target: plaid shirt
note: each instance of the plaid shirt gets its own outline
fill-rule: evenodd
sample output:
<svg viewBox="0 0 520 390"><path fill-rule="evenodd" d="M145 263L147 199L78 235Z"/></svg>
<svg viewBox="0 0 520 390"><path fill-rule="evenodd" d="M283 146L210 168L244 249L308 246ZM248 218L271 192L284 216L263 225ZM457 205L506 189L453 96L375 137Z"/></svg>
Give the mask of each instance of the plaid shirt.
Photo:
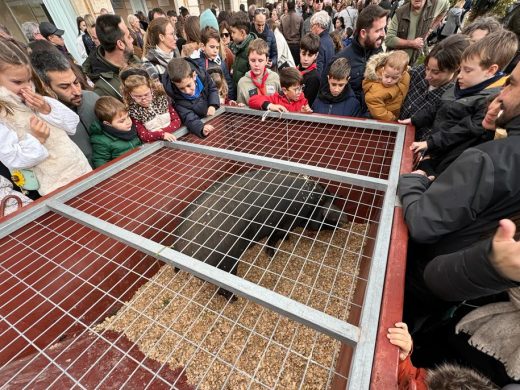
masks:
<svg viewBox="0 0 520 390"><path fill-rule="evenodd" d="M434 106L438 106L440 103L441 97L444 93L452 84L451 82L441 87L429 91L429 85L425 78L425 65L419 65L410 70L410 75L411 77L409 90L401 110L400 119L405 119L410 118L420 110Z"/></svg>

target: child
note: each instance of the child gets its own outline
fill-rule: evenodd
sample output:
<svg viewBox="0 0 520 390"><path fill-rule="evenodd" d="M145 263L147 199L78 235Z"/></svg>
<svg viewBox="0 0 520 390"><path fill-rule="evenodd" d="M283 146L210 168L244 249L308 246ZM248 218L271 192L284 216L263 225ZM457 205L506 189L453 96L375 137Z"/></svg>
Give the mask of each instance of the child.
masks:
<svg viewBox="0 0 520 390"><path fill-rule="evenodd" d="M332 63L327 76L328 83L322 87L311 109L316 113L328 114L346 116L357 116L360 112L360 104L349 84L348 84L350 72L350 64L346 58L339 58Z"/></svg>
<svg viewBox="0 0 520 390"><path fill-rule="evenodd" d="M311 108L320 88L320 78L318 75L316 61L318 54L320 43L319 36L313 33L308 33L302 37L300 44L300 63L298 69L303 77L303 90L305 97L308 101Z"/></svg>
<svg viewBox="0 0 520 390"><path fill-rule="evenodd" d="M348 27L345 29L345 33L343 37L342 44L343 42L343 47L347 47L348 46L352 43L353 37L353 31L352 27Z"/></svg>
<svg viewBox="0 0 520 390"><path fill-rule="evenodd" d="M228 89L228 95L225 97L231 100L236 100L236 91L232 79L225 61L219 56L220 42L220 36L218 31L213 28L208 26L202 30L201 37L201 48L200 57L194 60L200 68L205 70L209 73L211 73L209 69L216 68L220 69L225 79Z"/></svg>
<svg viewBox="0 0 520 390"><path fill-rule="evenodd" d="M235 57L232 68L232 75L234 86L237 86L239 81L246 73L249 69L248 52L250 43L256 38L254 34L250 33L250 22L247 14L240 12L233 12L229 21L232 43L230 47Z"/></svg>
<svg viewBox="0 0 520 390"><path fill-rule="evenodd" d="M484 389L495 390L499 389L492 382L475 371L461 366L446 363L433 369L426 369L414 367L410 359L410 354L412 350L412 339L405 323L397 322L393 328L389 328L387 336L390 343L398 347L399 351L398 384L399 390L444 390L448 388L467 389Z"/></svg>
<svg viewBox="0 0 520 390"><path fill-rule="evenodd" d="M281 84L282 92L281 94L277 92L273 95L269 96L261 95L254 95L249 100L249 104L251 108L282 112L295 112L312 113L307 100L302 92L302 77L299 71L295 68L283 68L279 73Z"/></svg>
<svg viewBox="0 0 520 390"><path fill-rule="evenodd" d="M151 80L147 73L144 69L134 68L128 68L120 73L123 92L123 98L129 109L129 114L131 119L137 130L137 134L143 143L159 140L164 140L172 142L177 139L172 133L176 130L181 127L181 121L177 113L169 102L165 92L162 86L156 82Z"/></svg>
<svg viewBox="0 0 520 390"><path fill-rule="evenodd" d="M209 135L214 126L202 123L201 118L214 115L215 111L220 107L220 100L218 91L213 81L206 71L198 67L192 59L186 58L173 58L168 65L168 69L165 88L167 93L175 102L177 110L183 122L189 131L202 138Z"/></svg>
<svg viewBox="0 0 520 390"><path fill-rule="evenodd" d="M399 116L401 107L407 94L410 82L410 76L407 70L409 59L409 55L404 51L399 50L378 54L371 57L367 64L362 84L365 95L365 101L372 118L380 120L395 121Z"/></svg>
<svg viewBox="0 0 520 390"><path fill-rule="evenodd" d="M263 40L259 38L253 41L249 46L248 53L248 59L251 70L244 75L240 80L237 87L238 93L237 103L242 103L247 105L251 96L258 94L269 96L280 90L280 80L278 74L267 68L268 57L269 51L267 43Z"/></svg>
<svg viewBox="0 0 520 390"><path fill-rule="evenodd" d="M491 34L471 45L464 51L460 70L456 84L443 95L440 106L436 113L433 109L421 110L411 118L400 122L406 124L413 123L420 132L423 127L432 127L432 133L426 136L424 141L412 143L411 148L415 153L428 152L418 167L430 176L437 176L443 171L466 149L492 139L492 135L483 128L482 123L486 110L488 97L499 92L500 87L505 83L506 78L501 71L511 60L516 52L518 44L515 34L507 30L503 30Z"/></svg>
<svg viewBox="0 0 520 390"><path fill-rule="evenodd" d="M0 161L12 172L17 171L19 187L38 191L39 195L45 195L91 171L89 163L77 145L70 139L68 134L74 134L80 118L56 99L45 97L34 91L34 81L41 89L41 81L35 76L27 53L23 47L17 42L0 38ZM31 179L31 188L24 187L24 181L27 185ZM31 193L32 197L36 198L37 194Z"/></svg>
<svg viewBox="0 0 520 390"><path fill-rule="evenodd" d="M92 161L96 168L118 157L142 144L138 136L135 124L133 124L123 103L116 99L110 96L103 96L98 99L95 105L94 111L99 121L92 124L90 129L93 154Z"/></svg>

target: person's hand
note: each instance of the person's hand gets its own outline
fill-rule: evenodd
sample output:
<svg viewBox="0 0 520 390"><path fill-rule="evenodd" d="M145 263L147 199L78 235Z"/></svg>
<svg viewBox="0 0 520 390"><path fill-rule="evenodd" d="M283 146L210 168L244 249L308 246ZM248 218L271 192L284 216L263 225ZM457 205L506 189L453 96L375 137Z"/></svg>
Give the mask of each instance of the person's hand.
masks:
<svg viewBox="0 0 520 390"><path fill-rule="evenodd" d="M390 343L398 347L399 349L399 357L401 361L405 360L410 353L413 345L411 336L408 331L407 325L402 322L396 323L394 328L389 328L388 330L387 337Z"/></svg>
<svg viewBox="0 0 520 390"><path fill-rule="evenodd" d="M414 153L418 153L428 148L426 140L421 142L413 142L411 146L410 145L410 150L414 152Z"/></svg>
<svg viewBox="0 0 520 390"><path fill-rule="evenodd" d="M407 125L412 123L411 120L411 118L406 118L408 119L398 120L398 123L402 124L406 124Z"/></svg>
<svg viewBox="0 0 520 390"><path fill-rule="evenodd" d="M215 128L211 125L205 125L202 132L204 136L208 136L214 129Z"/></svg>
<svg viewBox="0 0 520 390"><path fill-rule="evenodd" d="M276 112L286 112L288 111L287 108L282 105L279 105L271 103L267 106L268 110Z"/></svg>
<svg viewBox="0 0 520 390"><path fill-rule="evenodd" d="M172 142L176 141L176 137L172 134L164 131L163 140L167 141Z"/></svg>
<svg viewBox="0 0 520 390"><path fill-rule="evenodd" d="M46 123L42 120L33 115L30 119L30 128L32 132L32 134L41 144L45 143L50 134L50 130Z"/></svg>
<svg viewBox="0 0 520 390"><path fill-rule="evenodd" d="M304 113L312 113L313 111L308 104L303 106L302 105L301 112Z"/></svg>
<svg viewBox="0 0 520 390"><path fill-rule="evenodd" d="M28 87L26 88L21 88L20 92L25 103L29 108L42 114L47 115L51 113L51 108L49 104L44 100L43 96L33 91Z"/></svg>
<svg viewBox="0 0 520 390"><path fill-rule="evenodd" d="M410 48L417 49L422 49L424 46L424 39L420 37L410 41Z"/></svg>
<svg viewBox="0 0 520 390"><path fill-rule="evenodd" d="M426 177L431 181L435 180L435 176L427 176L427 173L425 171L418 169L416 170L411 172L411 174L416 174L421 175Z"/></svg>
<svg viewBox="0 0 520 390"><path fill-rule="evenodd" d="M216 110L214 106L210 106L207 111L207 116L212 116L214 115Z"/></svg>
<svg viewBox="0 0 520 390"><path fill-rule="evenodd" d="M516 230L516 226L510 219L504 219L499 221L499 226L493 238L492 245L492 250L490 256L491 263L497 271L499 273L506 278L520 283L520 242L515 241L514 237Z"/></svg>

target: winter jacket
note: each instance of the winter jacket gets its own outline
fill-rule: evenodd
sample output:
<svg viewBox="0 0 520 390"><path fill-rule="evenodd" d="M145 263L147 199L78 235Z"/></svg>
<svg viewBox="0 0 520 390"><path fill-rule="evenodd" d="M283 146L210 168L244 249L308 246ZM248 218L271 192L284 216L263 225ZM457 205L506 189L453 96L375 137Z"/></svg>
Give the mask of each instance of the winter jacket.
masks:
<svg viewBox="0 0 520 390"><path fill-rule="evenodd" d="M409 72L405 71L398 83L392 86L386 87L382 84L381 79L382 64L385 62L390 53L380 53L371 57L367 64L365 72L365 77L362 84L365 95L365 101L372 118L380 120L392 121L396 121L399 116L400 110L408 91L410 80Z"/></svg>
<svg viewBox="0 0 520 390"><path fill-rule="evenodd" d="M302 107L309 104L303 93L301 94L298 101L289 101L285 95L284 95L277 92L273 95L269 96L260 95L256 95L252 96L249 100L249 104L250 108L257 109L267 110L270 103L284 106L290 112L301 112Z"/></svg>
<svg viewBox="0 0 520 390"><path fill-rule="evenodd" d="M302 83L303 87L303 91L305 96L308 101L310 106L312 106L320 88L320 79L314 63L306 69L302 69L301 64L298 68L303 77Z"/></svg>
<svg viewBox="0 0 520 390"><path fill-rule="evenodd" d="M366 64L370 57L377 53L382 52L382 48L374 49L366 49L362 46L360 44L357 36L355 36L351 45L342 50L335 56L332 59L327 66L326 71L321 74L321 82L322 86L328 83L327 76L331 65L337 58L345 58L348 60L351 67L349 83L357 98L361 105L362 111L366 111L366 106L364 100L364 95L362 87L362 82L364 75Z"/></svg>
<svg viewBox="0 0 520 390"><path fill-rule="evenodd" d="M186 97L171 81L169 77L168 72L164 73L161 79L166 92L175 103L175 109L181 118L183 124L187 127L189 131L200 137L204 137L203 132L204 123L200 119L207 116L208 107L212 106L218 109L220 106L220 100L218 91L215 84L207 72L197 66L193 59L185 58L203 85L203 89L199 97L191 100Z"/></svg>
<svg viewBox="0 0 520 390"><path fill-rule="evenodd" d="M238 85L239 80L247 73L250 68L248 58L248 50L249 44L257 37L253 33L249 33L247 37L240 44L232 43L230 47L235 57L233 64L232 71L232 76L235 86Z"/></svg>
<svg viewBox="0 0 520 390"><path fill-rule="evenodd" d="M334 43L331 38L328 31L324 30L319 35L320 39L320 43L317 60L316 61L318 74L321 74L325 70L327 66L331 61L335 54L335 48Z"/></svg>
<svg viewBox="0 0 520 390"><path fill-rule="evenodd" d="M409 354L405 360L399 362L398 371L398 390L427 390L428 388L426 384L427 370L423 368L418 368L414 367L412 363Z"/></svg>
<svg viewBox="0 0 520 390"><path fill-rule="evenodd" d="M464 151L435 181L431 182L423 175L413 174L402 175L399 181L398 193L402 202L404 215L410 235L415 241L424 244L424 256L430 259L439 255L451 253L470 246L484 237L493 235L500 219L510 217L520 212L520 132L520 115L506 123L507 138L487 142ZM441 279L450 280L447 275L442 274ZM455 272L466 273L465 269L459 269Z"/></svg>
<svg viewBox="0 0 520 390"><path fill-rule="evenodd" d="M97 119L95 115L94 108L99 96L95 93L91 91L82 91L82 99L81 103L78 107L74 106L68 107L78 115L80 120L78 124L74 135L69 135L73 142L78 146L92 166L92 148L90 140L90 127Z"/></svg>
<svg viewBox="0 0 520 390"><path fill-rule="evenodd" d="M242 103L248 105L250 97L259 93L258 89L253 82L251 78L251 73L249 70L239 82L237 89L237 102ZM279 77L277 73L270 70L271 69L266 69L268 76L265 82L266 94L268 95L272 95L276 92L281 90L280 82ZM256 81L260 84L260 77Z"/></svg>
<svg viewBox="0 0 520 390"><path fill-rule="evenodd" d="M313 104L312 107L314 113L318 113L345 116L358 116L360 113L360 104L351 88L349 84L347 84L341 94L337 96L332 96L328 83L323 86Z"/></svg>
<svg viewBox="0 0 520 390"><path fill-rule="evenodd" d="M257 31L254 23L251 23L251 30L249 30L259 38L263 39L267 44L269 48L269 59L272 63L272 68L275 69L277 65L278 59L278 52L276 43L276 39L273 32L266 23L265 27L264 25L264 29L261 33Z"/></svg>
<svg viewBox="0 0 520 390"><path fill-rule="evenodd" d="M280 22L280 31L284 36L288 44L299 44L302 34L303 22L303 18L294 11L290 11L286 14L282 15Z"/></svg>
<svg viewBox="0 0 520 390"><path fill-rule="evenodd" d="M104 49L99 45L94 52L92 52L82 65L83 70L95 85L94 92L101 96L112 96L121 101L123 100L120 90L121 90L121 81L119 77L120 68L107 61L104 57ZM141 64L141 62L136 56L132 56L127 64L137 66Z"/></svg>
<svg viewBox="0 0 520 390"><path fill-rule="evenodd" d="M200 57L194 60L196 64L207 72L209 72L210 69L217 68L221 69L221 71L227 83L228 87L228 98L231 100L236 100L237 98L236 89L228 69L226 62L219 57L214 60L210 60L206 57L205 53L201 51L200 53Z"/></svg>
<svg viewBox="0 0 520 390"><path fill-rule="evenodd" d="M137 147L142 144L137 134L131 140L124 140L106 132L103 127L104 126L97 121L92 124L90 129L91 135L91 140L93 151L93 165L97 168L112 160Z"/></svg>

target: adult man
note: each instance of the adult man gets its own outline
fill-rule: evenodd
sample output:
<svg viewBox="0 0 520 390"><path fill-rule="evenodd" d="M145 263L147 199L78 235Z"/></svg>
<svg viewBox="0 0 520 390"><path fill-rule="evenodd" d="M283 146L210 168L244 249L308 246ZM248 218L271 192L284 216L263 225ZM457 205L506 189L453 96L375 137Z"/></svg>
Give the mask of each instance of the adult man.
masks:
<svg viewBox="0 0 520 390"><path fill-rule="evenodd" d="M163 9L158 7L154 8L149 12L149 17L150 23L154 18L164 17L166 18L167 16Z"/></svg>
<svg viewBox="0 0 520 390"><path fill-rule="evenodd" d="M35 22L24 22L21 26L24 34L29 42L31 42L37 40L45 40L45 39L41 34L39 28L39 24Z"/></svg>
<svg viewBox="0 0 520 390"><path fill-rule="evenodd" d="M73 61L75 61L74 59L67 49L64 41L62 37L64 33L64 30L59 29L53 24L49 22L41 22L39 26L40 33L44 38L50 42L61 52L68 57Z"/></svg>
<svg viewBox="0 0 520 390"><path fill-rule="evenodd" d="M328 30L328 26L330 22L330 18L326 11L321 11L316 13L310 18L311 28L311 32L319 36L320 38L320 45L317 60L317 73L322 74L330 60L334 57L335 52L334 48L334 44L329 34Z"/></svg>
<svg viewBox="0 0 520 390"><path fill-rule="evenodd" d="M424 283L423 272L430 261L437 256L450 254L473 245L484 237L490 237L497 227L500 219L517 216L520 211L520 183L517 179L520 174L520 99L520 65L516 65L507 83L497 98L503 113L496 119L496 125L507 130L508 138L488 142L468 149L432 182L421 170L401 176L398 191L411 238L407 269L407 282L406 305L408 316L418 317L426 311L433 312L435 308L442 309L441 305ZM428 285L442 298L452 300L474 298L475 285L480 285L480 290L486 289L498 291L501 283L506 288L511 287L504 280L505 272L499 278L491 265L477 258L471 260L466 256L448 262L436 260L434 268L428 268Z"/></svg>
<svg viewBox="0 0 520 390"><path fill-rule="evenodd" d="M64 55L57 50L40 50L36 49L31 52L31 61L32 65L46 86L50 88L57 96L60 101L79 115L80 121L77 126L75 134L69 137L75 142L91 164L92 151L89 132L90 126L96 119L94 111L94 107L96 102L99 97L96 93L82 90L80 82L71 67L70 62L66 59Z"/></svg>
<svg viewBox="0 0 520 390"><path fill-rule="evenodd" d="M269 49L269 59L267 67L272 68L276 68L278 57L276 41L274 34L269 28L266 24L266 14L267 10L264 8L257 8L254 13L253 21L251 24L251 32L255 34L257 37L262 39L267 42Z"/></svg>
<svg viewBox="0 0 520 390"><path fill-rule="evenodd" d="M336 59L341 57L347 58L351 66L350 78L349 83L361 104L362 111L366 111L366 107L363 96L362 83L363 78L367 61L373 55L382 51L381 46L385 37L385 30L388 11L376 5L370 5L361 11L358 17L354 37L352 44L339 52L329 63L325 71L322 75L322 86L327 82L326 76L331 63Z"/></svg>
<svg viewBox="0 0 520 390"><path fill-rule="evenodd" d="M280 23L280 31L284 36L288 44L291 53L297 66L299 64L299 60L300 52L299 54L300 41L302 33L303 25L303 18L299 15L297 13L295 9L296 5L294 0L289 0L287 3L288 10L287 14L282 15Z"/></svg>
<svg viewBox="0 0 520 390"><path fill-rule="evenodd" d="M434 26L438 21L438 17L447 11L440 5L444 4L444 0L412 0L398 8L392 18L388 28L387 37L385 41L386 47L390 49L403 49L410 55L410 64L413 65L425 47L425 40L431 32Z"/></svg>
<svg viewBox="0 0 520 390"><path fill-rule="evenodd" d="M112 96L122 101L122 96L120 92L120 86L121 82L119 76L120 69L132 64L136 65L140 64L140 60L133 55L133 40L127 27L120 17L116 15L106 14L98 17L96 21L96 33L100 43L95 52L92 53L83 64L83 70L95 84L94 92L101 96Z"/></svg>

